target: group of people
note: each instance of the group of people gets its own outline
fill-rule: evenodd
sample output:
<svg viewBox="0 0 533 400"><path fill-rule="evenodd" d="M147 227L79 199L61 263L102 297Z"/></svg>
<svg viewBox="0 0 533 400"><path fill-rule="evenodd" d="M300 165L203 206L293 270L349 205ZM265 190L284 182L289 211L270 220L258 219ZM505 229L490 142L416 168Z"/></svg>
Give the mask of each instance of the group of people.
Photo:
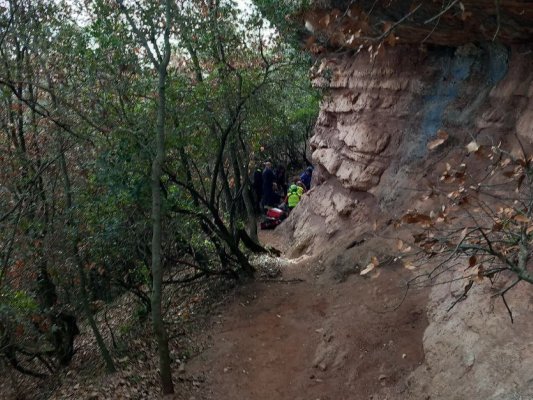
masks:
<svg viewBox="0 0 533 400"><path fill-rule="evenodd" d="M279 166L273 170L271 162L266 162L263 170L259 167L255 170L253 178L253 185L256 198L256 207L259 212L264 212L265 209L275 207L282 208L289 212L298 204L303 194L311 188L311 182L313 170L312 166L307 167L305 171L297 178L293 179L292 183L288 186L286 175L286 171L283 166Z"/></svg>

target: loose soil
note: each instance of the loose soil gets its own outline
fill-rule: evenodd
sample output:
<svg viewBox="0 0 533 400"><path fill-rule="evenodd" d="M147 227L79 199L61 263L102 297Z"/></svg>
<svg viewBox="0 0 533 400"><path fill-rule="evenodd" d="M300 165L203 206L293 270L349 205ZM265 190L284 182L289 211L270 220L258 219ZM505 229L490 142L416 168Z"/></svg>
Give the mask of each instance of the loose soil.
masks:
<svg viewBox="0 0 533 400"><path fill-rule="evenodd" d="M196 400L221 399L280 400L317 399L324 400L399 399L407 388L406 377L414 369L421 364L424 358L422 339L427 323L425 310L427 292L409 292L403 303L404 290L401 284L409 273L398 265L390 264L382 267L372 279L354 273L342 282L334 281L317 260L304 259L287 265L276 280L259 281L241 288L235 293L234 298L216 318L209 334L211 346L188 363L183 380L195 380L195 389L187 398ZM275 232L262 233L262 243L274 244Z"/></svg>

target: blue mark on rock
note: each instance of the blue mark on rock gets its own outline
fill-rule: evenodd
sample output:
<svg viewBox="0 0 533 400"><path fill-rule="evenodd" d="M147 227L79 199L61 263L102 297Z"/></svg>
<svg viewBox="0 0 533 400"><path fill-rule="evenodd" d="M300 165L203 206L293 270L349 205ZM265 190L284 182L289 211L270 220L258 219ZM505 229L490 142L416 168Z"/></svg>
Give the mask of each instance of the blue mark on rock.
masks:
<svg viewBox="0 0 533 400"><path fill-rule="evenodd" d="M479 73L483 87L495 86L506 75L508 68L508 52L506 48L500 45L488 44L481 49L471 52L466 51L462 52L449 49L443 49L441 54L437 55L434 63L439 67L433 80L435 84L429 89L430 93L423 96L421 133L418 145L414 147L416 155L421 156L425 154L427 144L444 125L447 108L460 98L462 90L468 80ZM466 99L467 103L472 99Z"/></svg>
<svg viewBox="0 0 533 400"><path fill-rule="evenodd" d="M504 78L508 71L509 53L508 49L502 45L488 45L489 60L488 83L492 86L496 85L500 81Z"/></svg>

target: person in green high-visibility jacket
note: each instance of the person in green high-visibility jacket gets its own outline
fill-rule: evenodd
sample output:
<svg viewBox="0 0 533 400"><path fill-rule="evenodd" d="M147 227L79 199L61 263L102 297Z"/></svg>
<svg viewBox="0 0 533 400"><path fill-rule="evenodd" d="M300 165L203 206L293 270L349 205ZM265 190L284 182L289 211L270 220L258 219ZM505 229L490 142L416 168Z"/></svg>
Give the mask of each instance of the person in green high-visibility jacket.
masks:
<svg viewBox="0 0 533 400"><path fill-rule="evenodd" d="M288 207L289 213L299 202L301 197L299 193L298 192L298 187L294 184L290 186L289 191L286 198L286 203Z"/></svg>
<svg viewBox="0 0 533 400"><path fill-rule="evenodd" d="M302 196L305 192L305 187L303 183L299 180L294 184L296 184L298 192L301 198Z"/></svg>

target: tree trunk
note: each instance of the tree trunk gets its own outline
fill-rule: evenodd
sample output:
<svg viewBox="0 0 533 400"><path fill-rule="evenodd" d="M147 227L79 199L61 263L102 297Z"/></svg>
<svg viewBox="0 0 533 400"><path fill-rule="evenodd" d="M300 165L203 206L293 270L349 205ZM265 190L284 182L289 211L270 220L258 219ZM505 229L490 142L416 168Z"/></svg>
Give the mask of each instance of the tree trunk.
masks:
<svg viewBox="0 0 533 400"><path fill-rule="evenodd" d="M171 7L171 0L166 0L164 4L165 10L165 17L163 37L163 49L162 53L158 48L154 49L148 44L148 40L143 31L138 29L135 21L121 0L117 2L124 13L132 29L145 49L154 67L158 73L158 102L157 106L156 147L155 155L152 161L151 174L152 208L151 214L152 222L152 240L151 244L152 270L152 290L151 294L152 322L154 333L158 346L162 391L164 395L174 393L171 371L171 363L167 336L162 314L162 283L163 279L162 262L162 204L161 181L165 156L166 89L168 68L171 54L170 35L172 22Z"/></svg>
<svg viewBox="0 0 533 400"><path fill-rule="evenodd" d="M165 155L165 118L166 96L166 80L167 74L166 65L161 64L159 70L158 107L156 141L156 153L152 163L151 178L152 200L152 222L153 226L152 245L152 277L153 279L151 301L153 330L158 344L158 348L160 365L160 372L163 394L174 394L171 371L171 363L168 343L168 339L164 325L162 314L162 282L163 278L162 263L162 197L160 184L162 173L162 168Z"/></svg>
<svg viewBox="0 0 533 400"><path fill-rule="evenodd" d="M80 288L82 307L96 340L99 349L106 366L106 372L110 374L116 372L116 368L114 364L113 360L100 332L97 325L91 310L88 298L87 285L87 281L82 261L79 252L77 244L73 242L72 245L73 246L72 251L74 252L80 281Z"/></svg>
<svg viewBox="0 0 533 400"><path fill-rule="evenodd" d="M259 243L257 231L257 223L255 214L253 197L251 190L252 190L248 172L247 168L239 157L239 153L235 152L234 158L238 158L236 162L239 169L240 175L242 182L243 187L242 196L245 208L246 230L249 236L254 242Z"/></svg>

